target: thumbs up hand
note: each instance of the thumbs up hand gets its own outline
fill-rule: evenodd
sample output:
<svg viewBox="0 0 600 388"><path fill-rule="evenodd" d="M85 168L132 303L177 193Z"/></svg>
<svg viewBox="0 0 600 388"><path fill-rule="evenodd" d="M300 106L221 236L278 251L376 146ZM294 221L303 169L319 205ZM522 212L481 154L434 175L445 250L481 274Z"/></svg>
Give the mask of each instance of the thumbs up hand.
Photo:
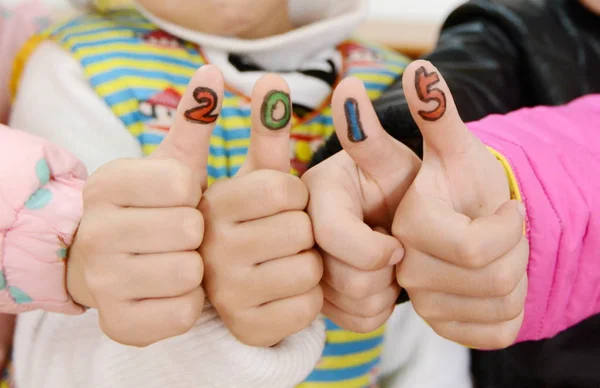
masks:
<svg viewBox="0 0 600 388"><path fill-rule="evenodd" d="M356 332L371 332L385 323L393 311L400 289L395 279L395 265L403 258L404 250L399 241L390 235L394 211L419 170L421 162L411 150L385 132L379 122L363 85L359 79L348 78L337 87L333 97L332 106L336 131L344 150L308 171L302 178L311 193L308 211L314 225L316 243L321 249L324 261L324 274L322 285L325 299L323 313L342 328Z"/></svg>
<svg viewBox="0 0 600 388"><path fill-rule="evenodd" d="M506 172L496 158L467 128L458 115L451 93L439 72L429 62L417 61L407 68L403 76L404 89L413 117L420 128L424 139L424 156L421 170L399 206L394 220L393 233L403 244L406 250L404 260L397 266L398 283L407 290L416 311L443 337L473 347L490 349L506 347L513 343L521 326L527 286L528 245L523 232L524 208L516 201L510 201L510 192Z"/></svg>
<svg viewBox="0 0 600 388"><path fill-rule="evenodd" d="M116 341L127 345L146 346L161 340L185 333L191 329L199 317L204 305L204 292L200 285L203 279L203 262L197 250L203 240L204 222L198 207L207 178L206 169L210 137L220 110L220 103L223 92L223 80L218 68L204 65L194 76L180 103L170 132L152 156L145 159L129 159L117 160L104 166L90 177L84 188L83 195L84 214L75 240L70 250L67 277L68 290L75 302L98 309L100 326L107 335Z"/></svg>
<svg viewBox="0 0 600 388"><path fill-rule="evenodd" d="M205 219L205 238L200 250L205 263L205 289L209 299L232 334L248 346L272 346L285 338L310 326L320 312L323 298L319 284L322 274L322 262L319 254L315 249L311 222L305 211L308 200L308 191L300 179L290 175L290 145L289 140L292 109L287 83L278 76L267 75L256 83L252 97L252 129L247 159L235 177L215 183L207 190L199 206Z"/></svg>

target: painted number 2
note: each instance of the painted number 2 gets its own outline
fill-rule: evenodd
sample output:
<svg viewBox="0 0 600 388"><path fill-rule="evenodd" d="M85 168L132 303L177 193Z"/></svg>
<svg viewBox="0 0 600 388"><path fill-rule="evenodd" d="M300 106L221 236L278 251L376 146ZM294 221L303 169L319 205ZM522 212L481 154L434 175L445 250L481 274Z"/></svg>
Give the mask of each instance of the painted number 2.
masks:
<svg viewBox="0 0 600 388"><path fill-rule="evenodd" d="M218 97L214 90L204 87L199 87L194 90L193 95L194 100L200 105L185 112L185 118L191 122L205 124L210 124L215 122L219 115L214 113L218 105Z"/></svg>

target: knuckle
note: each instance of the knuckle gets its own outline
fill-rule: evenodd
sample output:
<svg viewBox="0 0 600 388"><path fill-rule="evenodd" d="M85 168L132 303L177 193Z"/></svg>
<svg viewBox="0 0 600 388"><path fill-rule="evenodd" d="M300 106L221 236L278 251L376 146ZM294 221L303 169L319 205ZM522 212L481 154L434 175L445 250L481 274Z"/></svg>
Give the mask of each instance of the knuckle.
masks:
<svg viewBox="0 0 600 388"><path fill-rule="evenodd" d="M323 249L327 250L329 243L334 235L334 223L330 222L327 222L327 220L320 217L312 219L312 224L314 232L314 237L317 244Z"/></svg>
<svg viewBox="0 0 600 388"><path fill-rule="evenodd" d="M182 334L187 332L192 329L196 322L199 316L199 313L197 304L192 302L184 303L177 312L175 319L177 320L176 324L178 329L178 334Z"/></svg>
<svg viewBox="0 0 600 388"><path fill-rule="evenodd" d="M201 212L195 209L187 208L183 210L182 218L180 225L182 230L181 231L186 240L190 242L190 244L194 245L194 248L198 248L201 244L203 239L204 233L204 220Z"/></svg>
<svg viewBox="0 0 600 388"><path fill-rule="evenodd" d="M195 181L193 173L190 168L175 159L165 159L164 161L169 178L169 194L173 202L177 203L186 204L192 206L196 206L197 202L195 197L197 190L195 190Z"/></svg>
<svg viewBox="0 0 600 388"><path fill-rule="evenodd" d="M236 302L235 294L230 287L223 287L223 284L217 283L213 280L210 285L207 285L207 295L212 304L221 316L222 316L228 320L235 321L239 320L239 315L235 307L235 300Z"/></svg>
<svg viewBox="0 0 600 388"><path fill-rule="evenodd" d="M372 298L364 303L361 307L361 310L365 316L370 317L376 317L391 306L385 303L387 302L380 297L375 297L377 298Z"/></svg>
<svg viewBox="0 0 600 388"><path fill-rule="evenodd" d="M302 301L298 305L297 311L293 315L293 326L301 330L309 326L316 318L322 309L323 301L323 293L321 287L317 285L313 290L306 294Z"/></svg>
<svg viewBox="0 0 600 388"><path fill-rule="evenodd" d="M90 223L84 222L80 227L76 235L75 240L73 245L86 254L86 256L92 253L98 253L100 246L99 242L107 240L102 240L102 234L99 228L99 223L94 222Z"/></svg>
<svg viewBox="0 0 600 388"><path fill-rule="evenodd" d="M300 280L302 282L313 287L319 284L323 276L323 270L324 272L323 263L321 257L316 251L310 251L307 258L303 263L302 267L299 268L298 277Z"/></svg>
<svg viewBox="0 0 600 388"><path fill-rule="evenodd" d="M516 319L523 311L525 302L526 292L520 292L520 290L515 290L509 295L500 299L500 317L505 321L510 321Z"/></svg>
<svg viewBox="0 0 600 388"><path fill-rule="evenodd" d="M474 269L481 268L484 264L483 258L484 252L479 241L475 239L465 239L460 241L458 246L459 256L466 267Z"/></svg>
<svg viewBox="0 0 600 388"><path fill-rule="evenodd" d="M389 313L381 317L369 318L357 318L353 320L352 331L359 333L365 334L370 333L380 328L387 320L391 314L391 310Z"/></svg>
<svg viewBox="0 0 600 388"><path fill-rule="evenodd" d="M236 339L245 345L252 347L259 348L267 348L276 345L281 339L274 338L272 334L269 334L262 331L258 332L254 330L236 328L231 330L231 332Z"/></svg>
<svg viewBox="0 0 600 388"><path fill-rule="evenodd" d="M358 268L363 270L368 271L376 270L384 268L388 263L390 259L389 252L381 247L378 249L373 249L370 255L367 256L365 261L357 264L359 264Z"/></svg>
<svg viewBox="0 0 600 388"><path fill-rule="evenodd" d="M297 250L302 251L314 247L314 237L312 225L310 218L305 212L299 211L295 211L289 219L290 225L286 228L290 234L289 237L293 245L297 245Z"/></svg>
<svg viewBox="0 0 600 388"><path fill-rule="evenodd" d="M491 272L489 284L491 289L492 296L501 297L509 295L517 286L522 276L516 276L514 269L510 262L506 262L508 263L503 263L496 269Z"/></svg>
<svg viewBox="0 0 600 388"><path fill-rule="evenodd" d="M84 273L86 283L91 292L96 296L103 294L108 290L114 290L118 287L118 283L112 275L96 270L86 270Z"/></svg>
<svg viewBox="0 0 600 388"><path fill-rule="evenodd" d="M196 288L202 283L203 277L203 270L204 270L202 261L199 255L191 252L184 260L174 262L172 269L175 273L172 279L174 279L181 284L189 288Z"/></svg>
<svg viewBox="0 0 600 388"><path fill-rule="evenodd" d="M500 328L491 339L490 344L491 349L503 349L513 345L518 335L518 329L513 325L507 325L507 326Z"/></svg>
<svg viewBox="0 0 600 388"><path fill-rule="evenodd" d="M356 275L347 280L346 289L346 294L353 299L357 299L360 300L368 298L372 295L373 287L370 277L365 274L361 273L357 273Z"/></svg>
<svg viewBox="0 0 600 388"><path fill-rule="evenodd" d="M431 319L438 319L439 317L438 309L434 307L432 303L426 298L422 296L420 292L416 292L411 295L411 302L416 313L422 318L426 320Z"/></svg>
<svg viewBox="0 0 600 388"><path fill-rule="evenodd" d="M264 172L269 174L268 178L263 186L262 186L266 196L276 207L282 209L286 208L291 194L290 189L290 182L289 178L285 175L276 173L271 171Z"/></svg>

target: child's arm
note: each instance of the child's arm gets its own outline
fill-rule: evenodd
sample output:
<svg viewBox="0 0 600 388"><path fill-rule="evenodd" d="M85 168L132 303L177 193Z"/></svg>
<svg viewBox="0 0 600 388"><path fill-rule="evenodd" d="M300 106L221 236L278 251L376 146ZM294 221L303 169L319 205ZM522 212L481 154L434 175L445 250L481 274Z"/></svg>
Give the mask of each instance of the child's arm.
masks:
<svg viewBox="0 0 600 388"><path fill-rule="evenodd" d="M592 95L578 99L564 107L524 109L505 116L492 116L468 126L483 142L502 154L511 168L515 188L527 208L527 235L530 244L529 283L524 322L518 340L523 341L551 337L600 311L600 196L600 184L598 180L600 169L600 95Z"/></svg>
<svg viewBox="0 0 600 388"><path fill-rule="evenodd" d="M406 69L404 84L413 117L421 129L424 139L423 165L413 184L401 202L395 217L393 232L403 243L407 252L397 271L398 282L408 291L415 309L440 335L458 342L481 348L499 348L509 346L516 340L537 340L550 337L600 311L600 265L597 256L600 246L600 203L597 198L600 144L597 127L600 111L600 96L589 96L565 107L525 109L503 116L492 116L466 127L458 115L450 90L439 72L429 62L417 61ZM519 206L509 199L520 200L526 206ZM525 236L522 219L526 214Z"/></svg>
<svg viewBox="0 0 600 388"><path fill-rule="evenodd" d="M0 293L0 311L14 314L36 309L72 314L81 313L82 308L73 303L65 288L65 259L82 213L81 188L86 174L82 165L72 156L61 148L22 132L0 126Z"/></svg>

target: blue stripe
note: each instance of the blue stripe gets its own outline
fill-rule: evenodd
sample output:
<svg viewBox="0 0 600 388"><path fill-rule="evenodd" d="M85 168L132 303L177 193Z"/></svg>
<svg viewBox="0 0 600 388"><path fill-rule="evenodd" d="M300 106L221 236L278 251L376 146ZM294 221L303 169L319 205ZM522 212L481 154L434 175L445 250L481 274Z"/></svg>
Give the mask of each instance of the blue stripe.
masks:
<svg viewBox="0 0 600 388"><path fill-rule="evenodd" d="M210 146L209 149L210 154L215 157L224 157L239 156L243 156L247 155L248 149L247 147L235 147L227 149L222 147L218 147Z"/></svg>
<svg viewBox="0 0 600 388"><path fill-rule="evenodd" d="M220 116L225 118L238 117L241 119L248 118L251 116L251 112L249 108L248 109L244 109L236 107L223 107Z"/></svg>
<svg viewBox="0 0 600 388"><path fill-rule="evenodd" d="M157 145L161 143L164 138L165 137L154 133L143 133L137 136L139 142L143 145Z"/></svg>
<svg viewBox="0 0 600 388"><path fill-rule="evenodd" d="M140 34L146 33L151 30L141 28L122 26L112 26L108 27L104 27L91 30L84 31L68 34L60 40L64 42L71 39L81 37L93 35L106 32L121 31L130 32L134 32Z"/></svg>
<svg viewBox="0 0 600 388"><path fill-rule="evenodd" d="M326 318L325 320L326 330L329 331L338 330L342 330L340 327L330 320Z"/></svg>
<svg viewBox="0 0 600 388"><path fill-rule="evenodd" d="M231 140L248 139L250 136L250 128L239 128L231 129L233 128L229 128L224 131L224 138L227 140Z"/></svg>
<svg viewBox="0 0 600 388"><path fill-rule="evenodd" d="M72 46L75 50L93 47L102 46L109 44L132 44L132 40L131 36L126 38L115 38L96 41L88 42L77 43ZM138 42L133 41L137 44Z"/></svg>
<svg viewBox="0 0 600 388"><path fill-rule="evenodd" d="M314 124L320 124L324 126L333 126L333 118L330 116L323 115L319 115L306 123L307 125Z"/></svg>
<svg viewBox="0 0 600 388"><path fill-rule="evenodd" d="M360 377L369 374L374 367L381 361L379 358L369 363L349 368L321 370L315 369L305 381L308 382L338 382L343 385L343 381Z"/></svg>
<svg viewBox="0 0 600 388"><path fill-rule="evenodd" d="M135 99L139 101L143 101L147 100L156 94L162 91L154 88L136 88L135 90L131 89L125 89L114 93L104 97L105 100L108 105L111 106L133 99Z"/></svg>
<svg viewBox="0 0 600 388"><path fill-rule="evenodd" d="M170 73L159 71L155 71L139 69L125 68L118 68L118 69L107 71L91 78L90 81L94 86L98 86L106 82L110 82L122 77L144 77L149 79L166 81L178 85L184 86L188 84L191 77L174 75Z"/></svg>
<svg viewBox="0 0 600 388"><path fill-rule="evenodd" d="M372 90L383 91L390 87L391 85L387 83L383 84L372 82L364 82L364 84L367 89L368 90Z"/></svg>
<svg viewBox="0 0 600 388"><path fill-rule="evenodd" d="M383 343L383 336L374 338L360 341L341 343L327 343L325 347L323 352L323 356L342 356L366 351L371 350L375 348Z"/></svg>
<svg viewBox="0 0 600 388"><path fill-rule="evenodd" d="M183 60L171 57L154 54L145 54L122 51L114 51L114 52L88 56L82 59L82 64L84 67L101 62L114 59L125 59L160 62L168 64L172 64L187 67L195 70L202 64L199 62L195 63L195 62Z"/></svg>
<svg viewBox="0 0 600 388"><path fill-rule="evenodd" d="M228 177L228 171L227 167L222 167L218 168L210 165L207 166L207 171L209 175L210 176L216 179L224 178ZM233 176L236 173L232 173Z"/></svg>
<svg viewBox="0 0 600 388"><path fill-rule="evenodd" d="M149 117L145 116L140 112L139 111L135 111L135 112L130 113L119 117L127 127L140 122L148 121Z"/></svg>

